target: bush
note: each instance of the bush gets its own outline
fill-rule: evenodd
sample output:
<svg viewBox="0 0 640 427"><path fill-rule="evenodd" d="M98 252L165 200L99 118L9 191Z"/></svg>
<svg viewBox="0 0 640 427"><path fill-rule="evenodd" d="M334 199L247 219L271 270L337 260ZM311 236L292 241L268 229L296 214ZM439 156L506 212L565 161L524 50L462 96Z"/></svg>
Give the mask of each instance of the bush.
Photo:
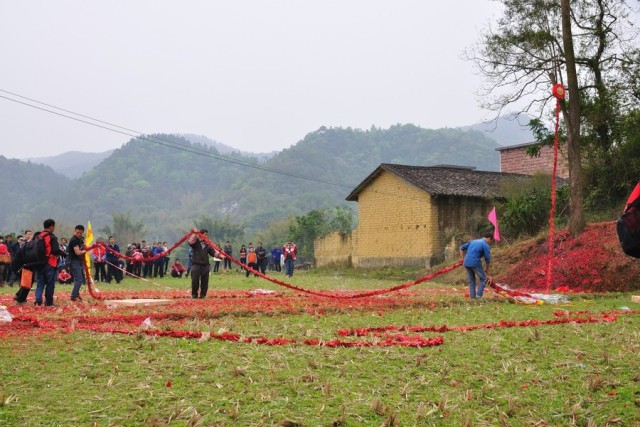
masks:
<svg viewBox="0 0 640 427"><path fill-rule="evenodd" d="M531 236L536 234L548 224L551 207L551 177L547 175L536 175L524 188L522 184L505 189L508 198L502 207L501 227L504 233L516 237L527 235ZM564 219L568 215L569 193L568 184L556 188L556 218Z"/></svg>

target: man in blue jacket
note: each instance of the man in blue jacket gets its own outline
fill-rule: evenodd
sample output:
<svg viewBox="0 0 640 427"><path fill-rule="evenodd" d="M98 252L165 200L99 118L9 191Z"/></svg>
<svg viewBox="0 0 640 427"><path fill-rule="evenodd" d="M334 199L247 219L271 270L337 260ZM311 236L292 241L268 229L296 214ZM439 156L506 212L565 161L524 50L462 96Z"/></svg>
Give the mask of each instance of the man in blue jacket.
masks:
<svg viewBox="0 0 640 427"><path fill-rule="evenodd" d="M472 240L460 246L460 253L463 258L463 266L465 267L469 286L469 296L473 299L482 297L485 285L490 268L491 258L491 253L490 244L494 242L493 233L486 233L482 238L478 239ZM479 284L476 290L476 275L479 280ZM484 258L486 268L483 267L481 259Z"/></svg>

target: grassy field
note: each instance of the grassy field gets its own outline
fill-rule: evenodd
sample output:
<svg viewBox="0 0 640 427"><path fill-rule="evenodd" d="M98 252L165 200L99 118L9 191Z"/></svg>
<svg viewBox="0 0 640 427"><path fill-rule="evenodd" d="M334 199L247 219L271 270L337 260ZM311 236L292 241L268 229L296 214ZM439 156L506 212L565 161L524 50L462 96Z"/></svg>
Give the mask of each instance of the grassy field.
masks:
<svg viewBox="0 0 640 427"><path fill-rule="evenodd" d="M640 305L631 302L631 294L571 295L570 305L517 305L488 291L483 301L464 298L464 285L426 283L398 293L358 300L337 300L296 293L260 279L235 273L212 277L208 299L190 300L188 279L160 279L153 283L129 278L119 285L100 284L101 295L109 298L146 297L173 299L171 304L155 307L111 308L83 292L83 303L69 303L69 286L57 285L55 309L16 306L10 297L16 288L0 288L0 301L14 314L14 322L0 325L0 425L24 426L141 426L284 425L319 426L394 425L515 426L519 425L640 426L640 310ZM296 272L290 283L314 290L382 289L417 278L412 272L338 272L326 271ZM415 338L443 337L443 343L428 347L409 347ZM248 291L257 289L277 291L271 295L249 295ZM433 333L419 328L447 326ZM376 332L365 328L387 328Z"/></svg>

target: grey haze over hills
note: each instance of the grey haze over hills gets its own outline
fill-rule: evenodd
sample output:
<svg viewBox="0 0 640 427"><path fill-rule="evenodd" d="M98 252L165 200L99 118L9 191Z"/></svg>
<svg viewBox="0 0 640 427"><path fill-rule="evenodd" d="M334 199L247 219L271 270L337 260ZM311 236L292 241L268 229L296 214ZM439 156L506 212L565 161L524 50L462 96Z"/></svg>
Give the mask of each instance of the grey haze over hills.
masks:
<svg viewBox="0 0 640 427"><path fill-rule="evenodd" d="M54 171L67 177L73 179L79 178L86 172L92 169L112 154L115 150L108 150L108 151L97 153L74 151L66 152L55 156L23 159L22 160L51 167ZM192 143L215 148L220 154L228 154L237 153L247 157L251 157L257 159L262 162L271 158L278 152L262 153L256 153L246 152L210 139L205 136L189 134L175 134L181 137Z"/></svg>
<svg viewBox="0 0 640 427"><path fill-rule="evenodd" d="M481 132L501 146L518 145L534 141L533 134L526 124L530 118L500 118L493 121L458 127L462 130L476 130ZM80 177L86 172L91 170L112 154L114 149L99 153L92 153L75 151L67 152L52 157L29 158L23 160L51 167L54 171L72 179L76 179ZM246 152L216 141L202 135L188 134L175 134L192 143L214 148L221 154L231 154L235 153L254 158L260 162L264 162L275 156L279 152L259 153Z"/></svg>
<svg viewBox="0 0 640 427"><path fill-rule="evenodd" d="M51 167L54 171L63 175L69 178L74 179L81 177L85 172L92 169L112 154L114 150L97 153L91 153L76 151L66 152L55 156L23 159L26 161Z"/></svg>
<svg viewBox="0 0 640 427"><path fill-rule="evenodd" d="M501 146L510 146L534 142L535 138L528 124L532 117L525 115L519 117L513 116L502 117L496 120L460 127L462 130L471 129L481 131L488 137L496 141Z"/></svg>
<svg viewBox="0 0 640 427"><path fill-rule="evenodd" d="M215 148L220 154L228 154L237 153L244 156L256 158L261 161L267 160L277 154L277 151L266 153L256 153L244 151L235 148L216 141L202 135L186 134L176 134L176 135L184 138L190 142L196 144L196 143Z"/></svg>

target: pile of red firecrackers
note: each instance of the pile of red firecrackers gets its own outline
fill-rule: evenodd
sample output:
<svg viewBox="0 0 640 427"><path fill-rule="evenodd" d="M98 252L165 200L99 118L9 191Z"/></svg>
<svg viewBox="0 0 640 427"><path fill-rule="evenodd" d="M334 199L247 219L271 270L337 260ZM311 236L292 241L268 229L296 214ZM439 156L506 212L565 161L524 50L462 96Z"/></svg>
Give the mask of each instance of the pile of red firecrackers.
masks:
<svg viewBox="0 0 640 427"><path fill-rule="evenodd" d="M614 222L588 224L586 230L576 238L572 237L566 229L559 232L555 236L552 261L552 279L550 292L562 293L627 292L638 290L640 273L640 260L625 255L620 246ZM507 250L508 255L494 257L494 264L499 265L509 265L509 269L495 277L496 282L509 284L510 288L531 293L547 293L547 269L549 257L548 242L536 241L528 245L518 245L517 252Z"/></svg>

